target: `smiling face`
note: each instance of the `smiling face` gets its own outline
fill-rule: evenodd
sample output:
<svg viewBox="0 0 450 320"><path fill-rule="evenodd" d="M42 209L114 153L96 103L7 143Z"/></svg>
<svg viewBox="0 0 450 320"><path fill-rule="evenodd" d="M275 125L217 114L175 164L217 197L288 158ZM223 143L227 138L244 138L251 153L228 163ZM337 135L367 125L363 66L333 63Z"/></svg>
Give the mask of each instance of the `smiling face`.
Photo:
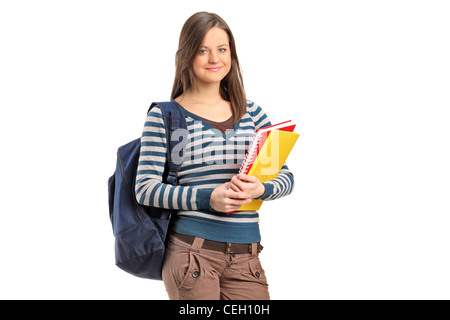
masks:
<svg viewBox="0 0 450 320"><path fill-rule="evenodd" d="M220 83L220 82L229 72L231 68L231 56L228 35L222 28L214 27L205 34L198 52L193 62L193 70L197 81L204 84Z"/></svg>

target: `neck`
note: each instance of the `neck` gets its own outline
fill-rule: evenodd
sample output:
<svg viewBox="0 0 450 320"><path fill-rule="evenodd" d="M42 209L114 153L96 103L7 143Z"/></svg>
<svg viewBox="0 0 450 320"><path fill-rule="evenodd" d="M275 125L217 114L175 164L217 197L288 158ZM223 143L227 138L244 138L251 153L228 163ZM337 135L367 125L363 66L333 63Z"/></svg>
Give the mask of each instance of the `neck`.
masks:
<svg viewBox="0 0 450 320"><path fill-rule="evenodd" d="M213 103L218 101L219 100L223 100L220 93L220 82L216 82L218 83L207 83L209 84L201 83L197 83L195 88L192 88L187 94L192 97L195 97L195 100L200 100L206 103L211 102Z"/></svg>

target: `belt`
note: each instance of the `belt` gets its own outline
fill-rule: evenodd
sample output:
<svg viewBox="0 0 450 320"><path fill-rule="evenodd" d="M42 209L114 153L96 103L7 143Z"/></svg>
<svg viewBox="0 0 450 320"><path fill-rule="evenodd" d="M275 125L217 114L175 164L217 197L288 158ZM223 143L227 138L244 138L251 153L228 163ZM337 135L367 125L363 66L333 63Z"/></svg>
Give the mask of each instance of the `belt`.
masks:
<svg viewBox="0 0 450 320"><path fill-rule="evenodd" d="M237 254L252 253L252 244L239 244L235 243L219 242L205 239L203 243L202 248L203 249L211 250L226 253ZM194 243L195 236L186 235L173 232L172 233L173 236L182 241L191 245ZM263 247L258 241L257 246L257 253L261 253Z"/></svg>

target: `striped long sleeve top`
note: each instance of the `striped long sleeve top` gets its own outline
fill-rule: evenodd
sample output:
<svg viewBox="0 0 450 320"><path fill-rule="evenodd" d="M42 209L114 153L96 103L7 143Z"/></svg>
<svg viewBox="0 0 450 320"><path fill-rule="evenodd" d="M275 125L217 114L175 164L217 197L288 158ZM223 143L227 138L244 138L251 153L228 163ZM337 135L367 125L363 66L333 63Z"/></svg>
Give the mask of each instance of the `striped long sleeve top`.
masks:
<svg viewBox="0 0 450 320"><path fill-rule="evenodd" d="M257 211L239 211L228 215L223 212L219 212L212 209L210 203L212 190L222 184L230 181L233 176L237 174L256 131L272 124L261 107L248 100L246 113L234 126L234 130L228 130L225 134L214 128L194 114L181 107L184 112L188 130L187 143L183 162L178 175L179 186L173 186L162 182L167 152L165 127L160 109L157 105L148 113L141 139L141 147L135 187L136 200L143 205L177 210L173 228L175 232L199 237L220 242L247 243L259 242L261 238L259 228L259 215ZM294 186L294 178L285 163L275 179L263 183L265 187L265 193L258 199L265 200L274 200L290 194Z"/></svg>

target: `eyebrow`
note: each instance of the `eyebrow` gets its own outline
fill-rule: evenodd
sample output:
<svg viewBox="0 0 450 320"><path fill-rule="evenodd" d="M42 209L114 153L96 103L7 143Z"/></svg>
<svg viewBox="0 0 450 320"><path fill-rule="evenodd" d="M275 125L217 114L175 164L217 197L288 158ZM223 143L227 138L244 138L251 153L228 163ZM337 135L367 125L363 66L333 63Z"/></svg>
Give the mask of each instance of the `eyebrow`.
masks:
<svg viewBox="0 0 450 320"><path fill-rule="evenodd" d="M221 44L223 45L219 45L218 47L229 46L228 44ZM201 46L201 48L205 48L209 49L209 47L207 46Z"/></svg>

